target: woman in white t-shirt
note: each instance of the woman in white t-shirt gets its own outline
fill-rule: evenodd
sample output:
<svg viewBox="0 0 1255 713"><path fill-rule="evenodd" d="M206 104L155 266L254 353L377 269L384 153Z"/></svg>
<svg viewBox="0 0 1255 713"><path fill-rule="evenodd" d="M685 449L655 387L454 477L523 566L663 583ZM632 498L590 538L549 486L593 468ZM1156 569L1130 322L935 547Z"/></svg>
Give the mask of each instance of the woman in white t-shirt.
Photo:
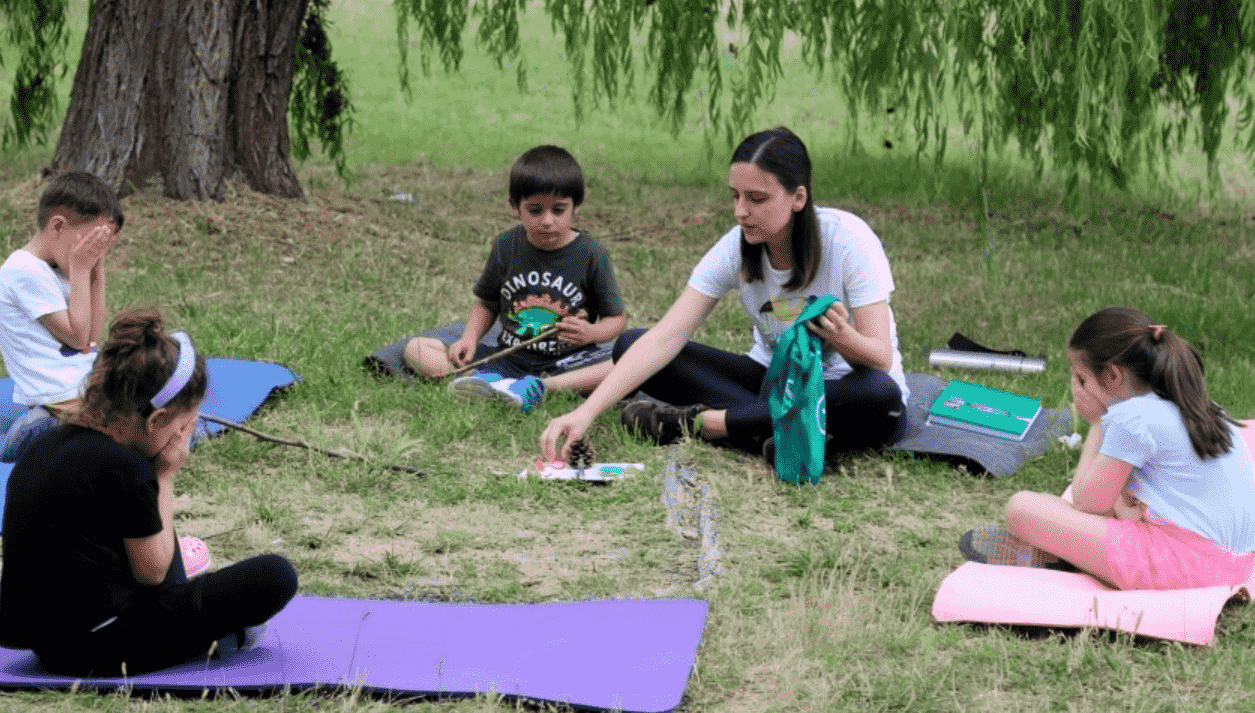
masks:
<svg viewBox="0 0 1255 713"><path fill-rule="evenodd" d="M765 452L773 431L770 413L759 393L776 343L811 296L833 294L839 300L806 327L824 342L828 454L882 446L898 438L907 394L893 314L888 301L894 285L881 243L864 221L845 211L815 208L811 188L811 163L803 142L787 128L779 127L746 137L733 154L728 178L737 226L723 236L694 269L687 287L659 323L647 331L629 330L616 341L613 370L579 408L550 422L540 439L545 460L567 457L569 443L581 438L596 415L637 388L665 404L637 401L624 410L624 423L664 444L689 433L751 452ZM748 354L735 354L689 341L720 300L730 290L738 290L743 308L753 324L754 344Z"/></svg>

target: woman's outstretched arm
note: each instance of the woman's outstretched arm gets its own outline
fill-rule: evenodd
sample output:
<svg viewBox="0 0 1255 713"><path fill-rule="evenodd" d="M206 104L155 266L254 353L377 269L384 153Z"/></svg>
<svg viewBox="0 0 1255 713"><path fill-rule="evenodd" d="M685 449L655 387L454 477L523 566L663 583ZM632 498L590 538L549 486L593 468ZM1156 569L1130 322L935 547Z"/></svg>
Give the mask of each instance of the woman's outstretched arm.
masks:
<svg viewBox="0 0 1255 713"><path fill-rule="evenodd" d="M582 437L596 416L635 389L673 360L718 303L717 299L708 296L688 286L659 322L639 338L618 361L610 372L584 403L566 415L553 419L539 438L543 458L549 461L566 457L567 444Z"/></svg>

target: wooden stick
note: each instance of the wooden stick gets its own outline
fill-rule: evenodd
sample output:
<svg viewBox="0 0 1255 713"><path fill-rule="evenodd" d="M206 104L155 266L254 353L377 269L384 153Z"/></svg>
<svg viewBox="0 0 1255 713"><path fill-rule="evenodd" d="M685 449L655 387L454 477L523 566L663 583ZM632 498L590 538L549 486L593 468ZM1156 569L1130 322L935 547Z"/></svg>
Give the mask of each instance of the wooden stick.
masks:
<svg viewBox="0 0 1255 713"><path fill-rule="evenodd" d="M247 433L261 440L282 445L297 447L314 451L333 458L341 458L383 466L395 471L410 473L420 475L427 475L424 471L414 467L376 462L358 454L343 450L333 451L310 445L304 441L284 439L269 435L238 423L205 413L201 413L200 417L204 420Z"/></svg>
<svg viewBox="0 0 1255 713"><path fill-rule="evenodd" d="M457 376L491 361L503 356L514 352L552 336L558 332L558 328L555 326L546 329L536 336L490 355L484 358L459 368L448 373L447 376Z"/></svg>

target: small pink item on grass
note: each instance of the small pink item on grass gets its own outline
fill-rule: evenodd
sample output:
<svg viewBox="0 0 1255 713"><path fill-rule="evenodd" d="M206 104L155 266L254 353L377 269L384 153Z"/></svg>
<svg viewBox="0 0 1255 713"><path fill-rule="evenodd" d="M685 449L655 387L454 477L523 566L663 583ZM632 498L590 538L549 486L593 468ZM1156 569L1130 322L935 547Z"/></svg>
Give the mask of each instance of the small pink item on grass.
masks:
<svg viewBox="0 0 1255 713"><path fill-rule="evenodd" d="M189 579L193 578L208 571L212 565L210 554L207 546L203 540L192 536L180 536L179 543L186 573Z"/></svg>

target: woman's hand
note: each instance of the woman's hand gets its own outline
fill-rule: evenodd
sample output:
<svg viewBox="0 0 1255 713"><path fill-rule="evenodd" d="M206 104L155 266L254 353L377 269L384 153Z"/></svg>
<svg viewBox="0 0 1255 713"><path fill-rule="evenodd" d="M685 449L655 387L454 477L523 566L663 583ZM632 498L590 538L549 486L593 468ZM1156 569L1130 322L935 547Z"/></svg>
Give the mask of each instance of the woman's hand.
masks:
<svg viewBox="0 0 1255 713"><path fill-rule="evenodd" d="M821 338L825 344L825 351L838 350L845 342L847 332L854 329L848 322L850 316L849 312L840 301L833 303L824 313L807 322L805 326L811 332Z"/></svg>
<svg viewBox="0 0 1255 713"><path fill-rule="evenodd" d="M582 406L564 415L553 419L539 437L543 462L565 461L568 456L570 443L578 440L584 436L595 418L595 414L588 414Z"/></svg>
<svg viewBox="0 0 1255 713"><path fill-rule="evenodd" d="M894 350L892 344L891 318L887 300L848 309L843 303L835 302L823 314L806 323L807 328L822 339L826 358L834 349L852 366L861 365L887 372L892 368L894 361Z"/></svg>

